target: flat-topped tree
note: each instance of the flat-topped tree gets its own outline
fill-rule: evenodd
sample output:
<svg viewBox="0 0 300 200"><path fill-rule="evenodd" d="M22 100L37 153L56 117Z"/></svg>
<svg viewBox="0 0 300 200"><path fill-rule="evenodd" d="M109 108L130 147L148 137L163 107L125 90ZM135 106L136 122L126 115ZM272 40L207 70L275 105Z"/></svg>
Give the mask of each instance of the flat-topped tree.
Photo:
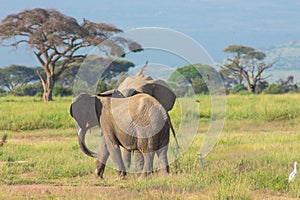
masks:
<svg viewBox="0 0 300 200"><path fill-rule="evenodd" d="M18 86L21 86L27 84L31 82L35 82L39 80L39 78L37 74L35 73L38 68L28 67L20 65L10 65L10 66L0 69L0 87L2 87L6 89L11 92Z"/></svg>
<svg viewBox="0 0 300 200"><path fill-rule="evenodd" d="M33 51L41 65L45 75L42 72L38 71L44 90L44 101L48 101L52 100L52 92L55 82L62 73L68 66L69 63L76 57L84 57L87 55L77 54L78 50L84 48L97 45L106 40L105 44L107 48L105 48L105 53L115 56L125 56L125 52L128 50L136 52L142 50L141 46L132 40L121 37L116 37L110 38L115 34L123 31L113 25L102 23L96 23L83 19L83 23L79 24L76 19L65 15L56 10L52 9L35 8L31 10L26 10L16 14L12 14L3 19L0 25L0 40L3 45L16 47L22 43L27 44ZM58 67L56 65L58 61L64 62Z"/></svg>
<svg viewBox="0 0 300 200"><path fill-rule="evenodd" d="M270 63L268 64L264 62L266 54L251 47L244 46L240 45L230 45L222 51L226 52L235 53L235 58L227 58L229 63L225 65L223 69L231 72L234 77L240 80L240 84L242 79L245 83L249 92L254 93L259 82L267 78L263 76L263 72L268 69L272 67L274 63Z"/></svg>

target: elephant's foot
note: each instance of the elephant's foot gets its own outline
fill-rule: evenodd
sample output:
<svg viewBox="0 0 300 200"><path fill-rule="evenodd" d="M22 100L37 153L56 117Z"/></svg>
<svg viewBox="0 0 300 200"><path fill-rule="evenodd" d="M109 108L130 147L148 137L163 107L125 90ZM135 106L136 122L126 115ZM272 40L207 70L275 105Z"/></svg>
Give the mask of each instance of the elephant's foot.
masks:
<svg viewBox="0 0 300 200"><path fill-rule="evenodd" d="M103 176L103 171L102 174L99 170L99 169L96 168L94 172L95 173L95 177L100 179L104 179Z"/></svg>
<svg viewBox="0 0 300 200"><path fill-rule="evenodd" d="M170 174L169 170L164 169L160 169L157 174L161 177L166 177L170 175Z"/></svg>
<svg viewBox="0 0 300 200"><path fill-rule="evenodd" d="M127 176L126 171L118 171L119 178L122 180L126 180L126 174Z"/></svg>
<svg viewBox="0 0 300 200"><path fill-rule="evenodd" d="M138 179L142 180L147 179L149 179L153 174L153 172L143 172L139 177Z"/></svg>
<svg viewBox="0 0 300 200"><path fill-rule="evenodd" d="M158 173L159 171L159 174L165 175L168 175L170 173L170 169L169 166L166 166L166 167L159 169Z"/></svg>
<svg viewBox="0 0 300 200"><path fill-rule="evenodd" d="M94 173L95 173L95 177L98 178L103 179L104 170L105 168L105 164L101 163L98 159L96 162L96 167Z"/></svg>

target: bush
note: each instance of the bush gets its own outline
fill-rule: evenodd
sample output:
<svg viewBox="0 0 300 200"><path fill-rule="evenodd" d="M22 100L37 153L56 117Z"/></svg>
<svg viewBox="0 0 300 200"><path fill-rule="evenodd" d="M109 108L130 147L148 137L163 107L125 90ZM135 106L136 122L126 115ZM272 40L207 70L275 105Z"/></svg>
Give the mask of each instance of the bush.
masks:
<svg viewBox="0 0 300 200"><path fill-rule="evenodd" d="M39 81L38 83L22 85L23 86L18 86L14 88L11 92L13 95L18 96L34 96L39 92L43 92L42 84Z"/></svg>
<svg viewBox="0 0 300 200"><path fill-rule="evenodd" d="M195 93L197 94L204 93L202 94L207 94L209 92L206 84L202 78L198 77L196 77L196 78L192 80L192 86L194 90Z"/></svg>
<svg viewBox="0 0 300 200"><path fill-rule="evenodd" d="M246 87L242 84L237 84L239 85L234 86L230 91L231 94L235 94L242 93L242 91L247 91Z"/></svg>
<svg viewBox="0 0 300 200"><path fill-rule="evenodd" d="M56 96L62 97L67 96L71 96L72 94L72 88L66 88L62 86L55 86L53 89L53 95Z"/></svg>
<svg viewBox="0 0 300 200"><path fill-rule="evenodd" d="M4 96L7 95L7 91L2 88L0 88L0 96Z"/></svg>
<svg viewBox="0 0 300 200"><path fill-rule="evenodd" d="M270 84L264 91L263 90L264 94L280 94L284 93L283 89L278 85L273 83L274 84Z"/></svg>

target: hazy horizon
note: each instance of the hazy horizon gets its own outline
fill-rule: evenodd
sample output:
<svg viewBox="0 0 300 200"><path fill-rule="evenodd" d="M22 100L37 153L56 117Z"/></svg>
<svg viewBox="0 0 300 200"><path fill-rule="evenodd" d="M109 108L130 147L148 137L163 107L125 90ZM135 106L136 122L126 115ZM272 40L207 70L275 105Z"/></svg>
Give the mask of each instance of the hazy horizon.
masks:
<svg viewBox="0 0 300 200"><path fill-rule="evenodd" d="M1 20L9 14L17 13L26 9L30 9L38 7L49 8L55 8L64 14L76 18L80 23L85 18L95 22L101 22L113 24L125 31L141 27L160 27L172 29L180 32L190 37L203 46L215 62L221 62L229 55L221 51L229 45L236 44L250 46L257 49L268 49L272 47L291 42L300 40L300 24L298 20L300 17L300 0L285 1L281 0L269 1L256 0L252 1L224 0L203 0L173 1L169 0L165 1L151 1L125 0L120 2L113 0L101 0L103 1L89 0L76 2L67 0L62 3L59 1L53 1L43 2L35 0L17 0L13 2L6 0L1 0L0 15ZM0 47L0 54L1 56L0 67L4 67L13 64L21 64L29 66L40 65L29 48L21 47L16 50L10 47Z"/></svg>

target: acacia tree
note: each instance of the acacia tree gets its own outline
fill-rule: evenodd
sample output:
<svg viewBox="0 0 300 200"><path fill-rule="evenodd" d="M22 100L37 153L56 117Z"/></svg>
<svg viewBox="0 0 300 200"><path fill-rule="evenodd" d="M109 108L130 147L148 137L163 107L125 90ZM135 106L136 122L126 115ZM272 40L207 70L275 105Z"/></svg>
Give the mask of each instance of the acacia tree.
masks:
<svg viewBox="0 0 300 200"><path fill-rule="evenodd" d="M259 82L266 79L268 77L263 77L263 72L267 69L268 69L272 67L274 63L270 63L268 64L264 62L265 57L266 57L265 53L258 51L251 47L244 46L238 45L231 45L229 46L222 51L226 52L235 53L235 57L233 58L228 58L226 59L230 62L228 64L224 65L224 69L227 70L231 71L233 76L237 77L241 77L244 81L246 85L249 92L254 93Z"/></svg>
<svg viewBox="0 0 300 200"><path fill-rule="evenodd" d="M42 83L44 91L44 101L48 101L52 100L52 92L55 82L68 66L68 65L75 57L84 57L87 55L80 55L77 50L92 46L96 46L106 40L104 49L106 54L116 56L125 56L125 52L128 50L133 51L138 51L142 50L141 46L132 40L121 37L112 37L112 36L123 31L113 25L102 23L97 23L84 19L83 20L82 24L79 24L76 19L65 15L54 9L48 9L36 8L31 10L26 10L16 14L12 14L3 19L0 25L0 40L3 45L16 47L22 43L29 45L40 63L44 72L37 71ZM56 64L59 60L63 62L57 70Z"/></svg>
<svg viewBox="0 0 300 200"><path fill-rule="evenodd" d="M5 88L9 90L11 92L15 87L24 85L31 82L35 82L39 80L39 78L37 74L34 72L39 68L35 68L17 65L11 65L0 70L0 86Z"/></svg>

